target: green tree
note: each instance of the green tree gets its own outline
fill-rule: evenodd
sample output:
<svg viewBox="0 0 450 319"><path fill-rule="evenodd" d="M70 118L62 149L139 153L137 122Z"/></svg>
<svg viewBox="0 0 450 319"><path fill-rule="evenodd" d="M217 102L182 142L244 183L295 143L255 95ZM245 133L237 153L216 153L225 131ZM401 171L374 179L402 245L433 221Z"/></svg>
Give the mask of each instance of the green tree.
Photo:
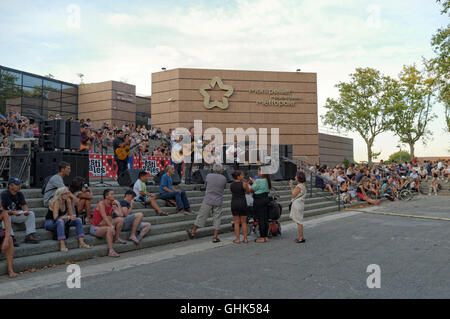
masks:
<svg viewBox="0 0 450 319"><path fill-rule="evenodd" d="M389 162L395 162L399 163L403 161L407 161L408 162L412 160L412 156L406 151L399 151L395 153L394 153L389 156Z"/></svg>
<svg viewBox="0 0 450 319"><path fill-rule="evenodd" d="M393 80L386 76L382 75L379 71L372 68L357 68L355 73L350 74L351 79L349 83L340 82L336 86L339 90L340 96L337 100L328 98L324 107L328 110L325 115L321 117L325 125L330 125L337 129L343 129L349 131L356 131L363 139L367 145L368 162L372 164L372 159L376 158L380 153L374 153L372 148L376 137L381 133L389 130L390 118L390 105L392 97L388 95L392 92Z"/></svg>
<svg viewBox="0 0 450 319"><path fill-rule="evenodd" d="M0 113L4 113L7 111L6 106L8 100L15 99L21 97L22 91L20 87L14 84L19 78L12 73L8 72L2 72L2 78L0 84Z"/></svg>
<svg viewBox="0 0 450 319"><path fill-rule="evenodd" d="M393 82L392 90L391 94L393 102L391 106L392 114L392 131L400 138L400 142L408 144L410 148L410 154L413 159L415 155L415 144L421 139L424 143L431 137L432 133L429 129L429 124L436 116L432 111L431 99L433 94L432 87L432 80L427 78L413 65L411 66L404 66L402 71L399 75L399 80Z"/></svg>
<svg viewBox="0 0 450 319"><path fill-rule="evenodd" d="M433 78L433 86L439 93L438 98L440 102L444 104L447 127L447 131L450 132L450 89L449 85L450 81L450 75L449 68L450 62L449 58L450 54L450 23L445 27L438 29L436 34L433 35L431 42L432 48L437 56L427 61L426 60L427 67ZM450 0L437 0L438 3L442 4L443 9L442 9L441 13L450 16L449 12L450 6Z"/></svg>

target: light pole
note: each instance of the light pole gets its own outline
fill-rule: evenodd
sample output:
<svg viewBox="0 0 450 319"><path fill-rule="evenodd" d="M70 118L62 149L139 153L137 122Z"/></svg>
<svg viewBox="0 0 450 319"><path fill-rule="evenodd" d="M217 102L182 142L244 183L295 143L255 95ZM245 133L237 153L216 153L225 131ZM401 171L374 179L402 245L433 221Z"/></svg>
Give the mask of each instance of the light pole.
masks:
<svg viewBox="0 0 450 319"><path fill-rule="evenodd" d="M397 144L397 148L399 148L400 162L401 164L402 160L401 145L400 143L398 146Z"/></svg>

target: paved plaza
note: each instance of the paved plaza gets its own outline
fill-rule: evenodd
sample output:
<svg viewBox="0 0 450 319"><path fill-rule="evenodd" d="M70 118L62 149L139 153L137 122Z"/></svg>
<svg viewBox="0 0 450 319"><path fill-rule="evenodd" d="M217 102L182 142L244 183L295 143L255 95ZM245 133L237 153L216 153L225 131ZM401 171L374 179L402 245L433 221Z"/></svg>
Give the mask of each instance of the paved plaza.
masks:
<svg viewBox="0 0 450 319"><path fill-rule="evenodd" d="M450 298L450 197L442 196L435 197L419 196L408 202L385 202L380 206L354 209L306 219L305 226L306 244L296 244L293 240L296 235L296 226L291 223L284 223L281 237L271 239L267 244L248 243L232 244L233 235L229 233L221 235L222 242L214 245L209 237L122 254L118 260L105 257L77 263L81 268L81 289L69 289L66 284L67 274L65 265L29 274L22 274L14 281L3 276L0 280L2 298L253 298L280 298L284 299L299 298ZM367 288L367 267L372 264L379 265L381 272L381 288ZM405 216L388 215L380 213L399 213Z"/></svg>

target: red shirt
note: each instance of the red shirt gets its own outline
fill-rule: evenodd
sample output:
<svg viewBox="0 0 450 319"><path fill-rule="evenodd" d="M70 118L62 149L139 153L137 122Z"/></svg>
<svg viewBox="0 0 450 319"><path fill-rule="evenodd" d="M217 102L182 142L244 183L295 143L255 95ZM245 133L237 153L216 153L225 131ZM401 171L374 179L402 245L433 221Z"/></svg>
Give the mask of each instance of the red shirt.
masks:
<svg viewBox="0 0 450 319"><path fill-rule="evenodd" d="M103 220L103 218L100 212L99 207L100 202L96 207L93 213L93 217L91 221L91 224L95 226L98 226ZM106 203L105 201L105 211L106 215L112 217L112 206L107 206Z"/></svg>

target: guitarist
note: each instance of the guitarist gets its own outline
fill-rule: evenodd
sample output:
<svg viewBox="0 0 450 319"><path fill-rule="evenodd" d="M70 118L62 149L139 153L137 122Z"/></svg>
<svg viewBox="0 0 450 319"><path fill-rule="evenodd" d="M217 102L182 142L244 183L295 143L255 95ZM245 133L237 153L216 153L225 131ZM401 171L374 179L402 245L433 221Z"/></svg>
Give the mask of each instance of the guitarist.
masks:
<svg viewBox="0 0 450 319"><path fill-rule="evenodd" d="M88 124L83 123L81 126L80 146L80 153L88 153L90 149L92 143L92 139L90 136L90 129L88 125Z"/></svg>
<svg viewBox="0 0 450 319"><path fill-rule="evenodd" d="M194 134L194 129L192 126L189 130L191 135L191 148L190 153L190 163L187 163L187 161L185 161L185 168L184 172L185 180L185 184L190 184L192 183L191 179L192 171L192 167L194 163L194 147L195 143ZM188 153L187 155L185 151L184 153L184 156L188 157Z"/></svg>
<svg viewBox="0 0 450 319"><path fill-rule="evenodd" d="M130 144L131 137L128 133L124 135L124 132L120 129L116 131L116 136L113 142L114 156L114 158L118 166L117 178L123 172L127 170L128 158L127 156L124 160L119 160L119 159L116 154L116 152L117 148L127 146L125 145Z"/></svg>

